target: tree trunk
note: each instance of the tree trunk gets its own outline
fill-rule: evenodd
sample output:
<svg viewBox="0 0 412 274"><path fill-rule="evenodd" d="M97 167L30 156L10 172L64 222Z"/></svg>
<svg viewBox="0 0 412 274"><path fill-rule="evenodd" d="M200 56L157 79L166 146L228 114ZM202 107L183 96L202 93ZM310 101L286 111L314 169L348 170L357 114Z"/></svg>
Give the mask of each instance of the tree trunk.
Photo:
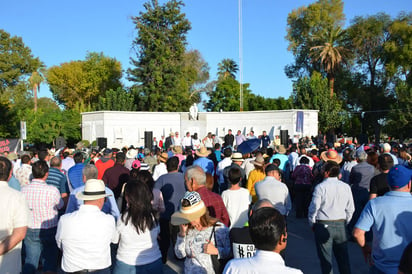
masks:
<svg viewBox="0 0 412 274"><path fill-rule="evenodd" d="M330 98L332 98L334 93L334 80L335 82L334 76L329 76L328 79L329 77L329 82L330 94Z"/></svg>
<svg viewBox="0 0 412 274"><path fill-rule="evenodd" d="M33 88L34 102L34 111L37 112L37 84L34 84Z"/></svg>

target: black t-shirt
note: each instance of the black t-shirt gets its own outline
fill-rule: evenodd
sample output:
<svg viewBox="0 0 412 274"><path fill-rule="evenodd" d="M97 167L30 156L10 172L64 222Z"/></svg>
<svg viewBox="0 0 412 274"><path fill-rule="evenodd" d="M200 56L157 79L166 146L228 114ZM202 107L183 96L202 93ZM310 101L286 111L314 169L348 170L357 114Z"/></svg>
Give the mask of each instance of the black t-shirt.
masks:
<svg viewBox="0 0 412 274"><path fill-rule="evenodd" d="M383 196L386 192L390 191L387 179L387 173L380 173L372 178L370 184L370 194L377 194L377 196Z"/></svg>
<svg viewBox="0 0 412 274"><path fill-rule="evenodd" d="M232 228L229 235L232 248L233 252L233 257L236 258L246 258L253 257L255 254L256 250L249 233L249 227L243 227L241 228Z"/></svg>

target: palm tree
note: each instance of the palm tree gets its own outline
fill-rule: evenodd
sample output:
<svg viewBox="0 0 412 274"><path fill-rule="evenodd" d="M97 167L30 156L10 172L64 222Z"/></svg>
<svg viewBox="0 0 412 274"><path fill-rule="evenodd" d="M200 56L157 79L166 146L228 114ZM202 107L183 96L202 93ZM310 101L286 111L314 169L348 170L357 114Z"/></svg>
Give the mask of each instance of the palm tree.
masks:
<svg viewBox="0 0 412 274"><path fill-rule="evenodd" d="M341 64L346 62L349 54L349 50L344 46L344 31L339 27L333 27L324 33L323 37L319 37L318 40L322 45L310 47L310 55L314 63L320 61L321 66L326 73L328 79L330 91L330 97L333 98L334 89L335 73Z"/></svg>
<svg viewBox="0 0 412 274"><path fill-rule="evenodd" d="M236 78L236 74L238 70L238 66L236 63L233 59L230 59L226 58L228 59L223 59L218 65L218 74L219 78L225 79L228 77L230 77L234 79Z"/></svg>
<svg viewBox="0 0 412 274"><path fill-rule="evenodd" d="M40 92L40 86L43 81L44 83L46 71L44 65L41 65L36 71L32 72L32 73L29 79L29 83L31 88L32 88L34 99L34 111L37 112L37 93Z"/></svg>

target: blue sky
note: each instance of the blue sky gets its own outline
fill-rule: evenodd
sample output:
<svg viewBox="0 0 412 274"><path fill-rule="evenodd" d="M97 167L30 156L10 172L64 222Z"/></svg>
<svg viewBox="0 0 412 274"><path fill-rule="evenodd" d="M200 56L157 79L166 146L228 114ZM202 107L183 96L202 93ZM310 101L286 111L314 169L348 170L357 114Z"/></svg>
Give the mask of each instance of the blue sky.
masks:
<svg viewBox="0 0 412 274"><path fill-rule="evenodd" d="M38 1L23 0L19 1L2 1L0 12L0 28L14 35L22 37L25 44L32 49L33 54L41 59L48 67L75 60L84 60L87 52L101 52L120 61L125 71L129 66L129 58L134 55L131 46L136 33L131 18L143 10L143 0L120 0L116 1L102 0L82 0L60 1L44 0ZM288 13L297 8L315 2L307 0L243 0L243 83L250 83L253 93L267 97L289 96L292 91L292 81L285 76L284 67L293 61L293 56L287 51L286 30L286 21ZM210 67L211 80L216 78L217 65L223 58L231 58L238 62L238 0L186 0L183 11L191 23L192 28L188 34L188 49L198 49ZM347 25L356 16L372 15L383 11L394 17L401 11L412 11L412 0L348 0L343 2ZM39 96L52 97L50 92L44 85Z"/></svg>

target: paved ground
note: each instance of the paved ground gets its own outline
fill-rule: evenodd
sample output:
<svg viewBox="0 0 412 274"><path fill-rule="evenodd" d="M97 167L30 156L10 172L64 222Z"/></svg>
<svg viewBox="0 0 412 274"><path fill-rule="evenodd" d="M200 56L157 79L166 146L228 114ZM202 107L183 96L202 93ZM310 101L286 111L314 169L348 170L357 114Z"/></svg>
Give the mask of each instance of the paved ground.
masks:
<svg viewBox="0 0 412 274"><path fill-rule="evenodd" d="M306 219L297 219L292 216L288 216L288 245L285 253L286 263L289 266L301 269L306 274L319 274L321 273L319 261L317 255L313 232L310 228ZM352 273L353 274L363 274L368 273L368 266L364 261L361 249L353 242L349 242L349 251ZM169 260L164 267L164 274L179 273L183 273L183 262L175 260L171 252L169 252ZM338 273L336 261L334 264L334 273Z"/></svg>

